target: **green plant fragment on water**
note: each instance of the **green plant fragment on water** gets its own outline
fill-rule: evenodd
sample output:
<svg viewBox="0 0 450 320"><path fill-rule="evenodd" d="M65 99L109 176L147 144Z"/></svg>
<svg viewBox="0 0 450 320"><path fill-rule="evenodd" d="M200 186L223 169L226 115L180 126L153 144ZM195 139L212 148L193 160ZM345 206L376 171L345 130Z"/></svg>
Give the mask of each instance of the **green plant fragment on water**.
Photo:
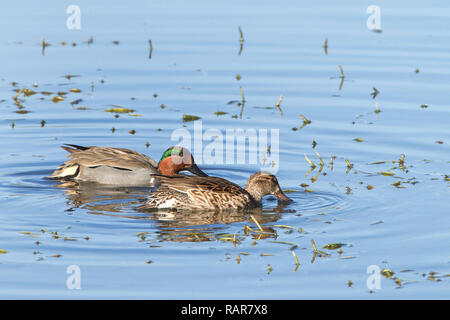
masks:
<svg viewBox="0 0 450 320"><path fill-rule="evenodd" d="M338 249L345 245L346 244L340 243L332 243L330 244L325 245L322 247L329 250L333 250Z"/></svg>
<svg viewBox="0 0 450 320"><path fill-rule="evenodd" d="M192 115L183 115L183 122L187 122L194 121L200 119L200 117Z"/></svg>
<svg viewBox="0 0 450 320"><path fill-rule="evenodd" d="M214 112L214 114L218 116L228 114L228 112L218 111Z"/></svg>
<svg viewBox="0 0 450 320"><path fill-rule="evenodd" d="M391 278L394 274L394 272L390 269L382 269L381 272L382 275L387 278Z"/></svg>
<svg viewBox="0 0 450 320"><path fill-rule="evenodd" d="M36 238L38 237L36 233L25 231L21 231L18 233L29 236Z"/></svg>
<svg viewBox="0 0 450 320"><path fill-rule="evenodd" d="M119 113L132 113L136 110L122 107L114 107L112 108L107 109L103 110L106 112Z"/></svg>
<svg viewBox="0 0 450 320"><path fill-rule="evenodd" d="M54 96L51 100L52 102L57 103L65 100L64 99L64 98L60 96Z"/></svg>

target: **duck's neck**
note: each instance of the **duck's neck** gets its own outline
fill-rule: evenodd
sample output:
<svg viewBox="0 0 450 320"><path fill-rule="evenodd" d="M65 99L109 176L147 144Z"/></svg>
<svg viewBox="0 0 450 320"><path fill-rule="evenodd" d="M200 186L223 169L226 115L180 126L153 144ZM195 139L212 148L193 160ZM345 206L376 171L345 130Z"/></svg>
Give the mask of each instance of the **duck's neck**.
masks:
<svg viewBox="0 0 450 320"><path fill-rule="evenodd" d="M177 172L171 158L169 157L160 162L158 166L158 170L161 174L171 176L177 175Z"/></svg>
<svg viewBox="0 0 450 320"><path fill-rule="evenodd" d="M251 185L247 184L244 189L250 194L253 199L258 205L259 206L261 205L262 199L264 196L261 191L255 188Z"/></svg>

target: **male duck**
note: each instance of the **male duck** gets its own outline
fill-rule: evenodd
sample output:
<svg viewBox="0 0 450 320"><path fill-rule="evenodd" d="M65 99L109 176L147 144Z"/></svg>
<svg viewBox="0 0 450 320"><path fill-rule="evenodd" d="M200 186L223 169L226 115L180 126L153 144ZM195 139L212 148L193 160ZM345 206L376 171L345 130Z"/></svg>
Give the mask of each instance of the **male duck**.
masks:
<svg viewBox="0 0 450 320"><path fill-rule="evenodd" d="M177 175L181 171L185 170L197 175L206 177L207 176L195 163L191 154L187 149L179 147L171 147L164 152L159 163L147 156L138 152L132 150L121 148L104 147L94 146L86 147L68 144L61 147L70 153L71 159L67 161L56 169L48 178L79 181L92 182L103 184L127 186L147 186L151 185L149 176L155 174L161 174L169 176Z"/></svg>
<svg viewBox="0 0 450 320"><path fill-rule="evenodd" d="M154 177L159 181L160 185L156 191L150 193L147 202L137 209L164 209L187 210L211 210L218 211L234 209L250 209L261 207L262 198L267 195L271 194L283 201L289 202L293 201L283 193L275 176L264 172L257 172L248 179L247 185L243 188L225 179L217 177L175 176L169 176L155 175Z"/></svg>

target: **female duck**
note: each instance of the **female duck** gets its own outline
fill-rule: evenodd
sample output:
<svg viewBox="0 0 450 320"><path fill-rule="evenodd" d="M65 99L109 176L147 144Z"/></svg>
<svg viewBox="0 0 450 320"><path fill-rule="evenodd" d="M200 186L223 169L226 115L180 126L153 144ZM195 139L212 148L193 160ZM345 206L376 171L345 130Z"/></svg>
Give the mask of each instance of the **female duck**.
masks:
<svg viewBox="0 0 450 320"><path fill-rule="evenodd" d="M102 184L128 186L147 186L151 185L149 175L160 174L171 176L176 175L181 171L185 170L200 176L207 176L195 163L191 154L187 149L179 147L172 147L166 150L158 163L149 157L136 151L122 148L101 147L95 146L86 147L68 144L61 147L70 153L71 159L67 161L56 169L48 178L89 182L94 182Z"/></svg>
<svg viewBox="0 0 450 320"><path fill-rule="evenodd" d="M250 209L261 207L262 198L267 195L272 194L282 201L291 202L292 200L285 195L282 191L275 176L268 173L261 172L257 172L248 179L247 185L243 188L225 179L217 177L175 176L174 177L157 175L154 177L159 181L160 185L156 191L150 193L148 200L145 204L139 207L139 209L164 209L187 210L211 210L218 211L234 209Z"/></svg>

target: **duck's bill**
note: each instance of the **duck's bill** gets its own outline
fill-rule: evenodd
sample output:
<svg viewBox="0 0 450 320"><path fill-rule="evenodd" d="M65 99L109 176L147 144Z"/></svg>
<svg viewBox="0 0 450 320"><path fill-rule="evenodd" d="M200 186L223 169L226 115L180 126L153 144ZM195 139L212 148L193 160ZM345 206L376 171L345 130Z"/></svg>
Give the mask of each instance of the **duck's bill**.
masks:
<svg viewBox="0 0 450 320"><path fill-rule="evenodd" d="M186 170L198 176L207 177L208 175L201 170L196 164L192 164L190 167L185 169Z"/></svg>
<svg viewBox="0 0 450 320"><path fill-rule="evenodd" d="M276 196L280 201L287 202L293 202L291 201L293 200L288 197L280 190L281 191L279 191L275 193L274 192L274 196Z"/></svg>

